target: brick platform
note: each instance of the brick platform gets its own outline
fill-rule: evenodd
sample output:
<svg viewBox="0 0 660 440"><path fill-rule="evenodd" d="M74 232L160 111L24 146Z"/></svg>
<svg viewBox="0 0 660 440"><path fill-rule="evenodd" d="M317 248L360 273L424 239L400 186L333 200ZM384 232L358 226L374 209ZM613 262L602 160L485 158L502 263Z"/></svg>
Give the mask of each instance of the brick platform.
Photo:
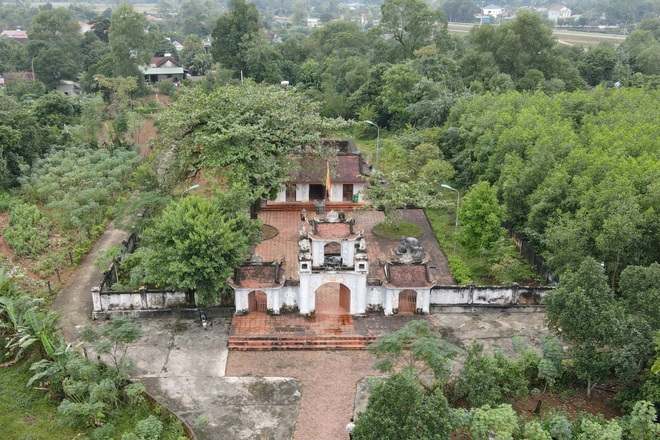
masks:
<svg viewBox="0 0 660 440"><path fill-rule="evenodd" d="M362 350L384 333L396 331L412 320L425 319L432 323L429 315L408 314L404 315L386 316L376 312L357 317L346 314L334 314L322 313L304 317L295 312L290 312L275 316L257 312L234 317L231 324L228 344L229 350Z"/></svg>

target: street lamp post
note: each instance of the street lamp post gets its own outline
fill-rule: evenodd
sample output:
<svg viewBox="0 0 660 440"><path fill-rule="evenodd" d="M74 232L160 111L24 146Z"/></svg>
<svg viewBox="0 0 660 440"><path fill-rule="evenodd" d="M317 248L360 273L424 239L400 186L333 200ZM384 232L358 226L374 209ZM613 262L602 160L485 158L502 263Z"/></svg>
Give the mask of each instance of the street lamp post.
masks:
<svg viewBox="0 0 660 440"><path fill-rule="evenodd" d="M456 213L455 220L455 230L453 246L453 253L456 253L456 244L457 232L459 217L460 195L459 191L446 184L440 184L441 188L447 189L451 190L456 191L457 195Z"/></svg>
<svg viewBox="0 0 660 440"><path fill-rule="evenodd" d="M376 155L374 168L377 172L378 167L379 155L380 131L380 127L377 124L370 120L365 120L364 122L377 128L377 138L376 151Z"/></svg>

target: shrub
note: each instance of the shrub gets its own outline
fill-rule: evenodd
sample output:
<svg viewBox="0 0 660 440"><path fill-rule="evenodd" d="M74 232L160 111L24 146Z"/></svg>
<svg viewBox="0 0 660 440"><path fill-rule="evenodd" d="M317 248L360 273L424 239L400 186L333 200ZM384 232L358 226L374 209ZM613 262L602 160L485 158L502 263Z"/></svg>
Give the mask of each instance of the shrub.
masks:
<svg viewBox="0 0 660 440"><path fill-rule="evenodd" d="M145 440L158 440L163 429L163 423L154 416L151 415L145 419L141 420L136 424L135 433L141 438Z"/></svg>
<svg viewBox="0 0 660 440"><path fill-rule="evenodd" d="M565 415L556 414L546 419L545 424L547 430L555 440L570 440L572 437L572 433L571 424Z"/></svg>
<svg viewBox="0 0 660 440"><path fill-rule="evenodd" d="M93 432L92 436L94 440L111 440L115 438L116 426L112 423L108 423L96 428Z"/></svg>
<svg viewBox="0 0 660 440"><path fill-rule="evenodd" d="M8 194L4 193L0 193L0 212L7 212L11 210L11 208L18 202L13 197Z"/></svg>
<svg viewBox="0 0 660 440"><path fill-rule="evenodd" d="M7 243L14 251L16 257L35 257L42 253L49 245L48 239L49 235L50 223L41 213L36 206L22 203L13 206L10 211L9 225L4 231L5 239Z"/></svg>
<svg viewBox="0 0 660 440"><path fill-rule="evenodd" d="M450 270L451 274L455 281L459 285L465 285L472 281L472 274L470 269L461 257L455 254L448 254L447 257L450 266Z"/></svg>

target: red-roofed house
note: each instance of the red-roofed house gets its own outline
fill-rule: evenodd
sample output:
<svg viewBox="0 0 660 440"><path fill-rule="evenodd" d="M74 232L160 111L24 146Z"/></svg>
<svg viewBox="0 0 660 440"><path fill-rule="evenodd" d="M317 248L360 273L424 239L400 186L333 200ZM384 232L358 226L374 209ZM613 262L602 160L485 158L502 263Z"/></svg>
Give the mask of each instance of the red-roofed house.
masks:
<svg viewBox="0 0 660 440"><path fill-rule="evenodd" d="M179 62L169 54L166 54L162 57L153 57L150 62L150 66L143 68L145 79L152 84L165 79L172 79L175 83L179 83L185 78L185 70Z"/></svg>
<svg viewBox="0 0 660 440"><path fill-rule="evenodd" d="M0 33L0 37L10 38L18 40L27 40L28 36L26 31L18 29L14 30L4 30Z"/></svg>

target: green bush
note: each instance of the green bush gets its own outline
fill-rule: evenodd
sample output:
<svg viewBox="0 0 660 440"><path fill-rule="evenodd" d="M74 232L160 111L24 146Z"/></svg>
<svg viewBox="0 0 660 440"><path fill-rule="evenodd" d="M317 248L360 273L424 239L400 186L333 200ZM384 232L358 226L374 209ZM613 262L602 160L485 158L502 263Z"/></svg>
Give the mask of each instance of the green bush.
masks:
<svg viewBox="0 0 660 440"><path fill-rule="evenodd" d="M116 428L113 423L108 423L96 428L93 432L92 436L94 440L112 440L115 438Z"/></svg>
<svg viewBox="0 0 660 440"><path fill-rule="evenodd" d="M17 200L8 194L6 193L0 193L0 212L6 212L10 211L13 206L17 203Z"/></svg>
<svg viewBox="0 0 660 440"><path fill-rule="evenodd" d="M35 257L42 253L49 245L48 236L49 238L50 223L41 213L36 206L22 203L13 206L10 211L9 225L4 231L5 239L7 243L14 251L16 257Z"/></svg>
<svg viewBox="0 0 660 440"><path fill-rule="evenodd" d="M450 266L450 270L451 274L455 281L459 285L465 285L472 281L472 274L470 269L461 257L455 254L447 254L447 259Z"/></svg>
<svg viewBox="0 0 660 440"><path fill-rule="evenodd" d="M512 397L527 395L531 380L535 380L540 358L537 354L531 351L526 351L520 359L509 359L498 350L491 356L483 354L483 345L474 341L468 349L467 357L463 368L455 383L453 400L464 401L472 407L479 407L485 405L497 405Z"/></svg>
<svg viewBox="0 0 660 440"><path fill-rule="evenodd" d="M151 415L145 419L139 421L136 425L135 432L141 439L148 440L158 440L163 430L163 423L154 416Z"/></svg>

